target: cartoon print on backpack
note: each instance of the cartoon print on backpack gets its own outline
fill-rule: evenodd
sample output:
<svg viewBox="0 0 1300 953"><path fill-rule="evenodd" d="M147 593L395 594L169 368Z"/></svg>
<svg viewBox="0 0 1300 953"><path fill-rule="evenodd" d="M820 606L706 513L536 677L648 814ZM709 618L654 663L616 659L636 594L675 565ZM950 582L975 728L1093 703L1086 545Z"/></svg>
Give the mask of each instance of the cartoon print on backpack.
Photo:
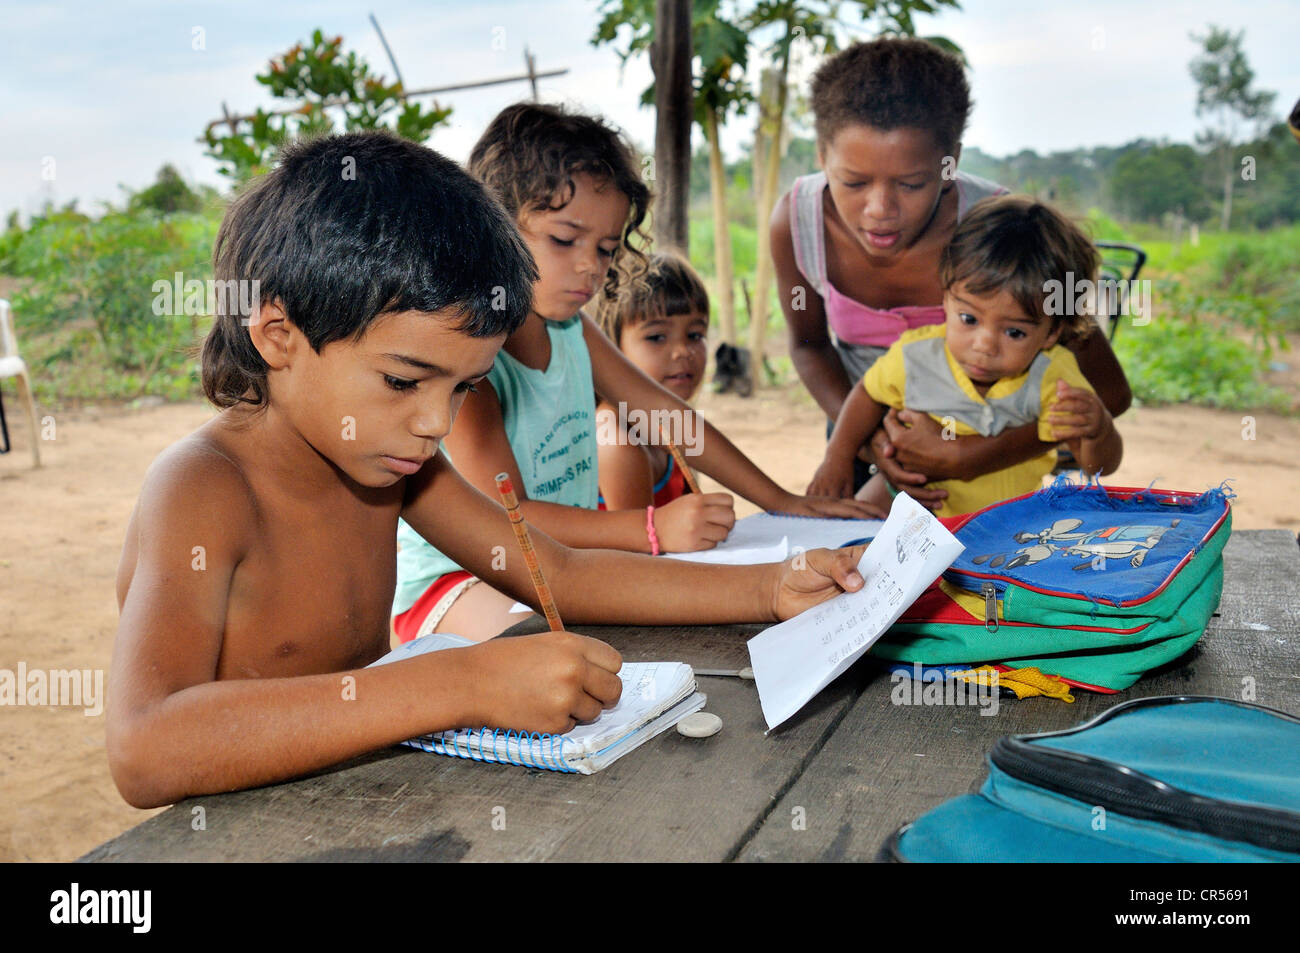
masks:
<svg viewBox="0 0 1300 953"><path fill-rule="evenodd" d="M991 568L1000 568L1005 561L1007 570L1042 562L1059 551L1063 556L1080 556L1084 561L1072 567L1076 571L1088 568L1097 556L1107 560L1127 559L1133 568L1141 566L1147 554L1167 532L1179 525L1180 519L1173 519L1169 525L1136 524L1113 526L1082 533L1071 532L1082 524L1082 520L1075 518L1059 519L1049 527L1036 533L1020 532L1013 537L1019 543L1034 543L1016 551L1009 559L1006 553L976 555L972 561L979 566L987 562Z"/></svg>

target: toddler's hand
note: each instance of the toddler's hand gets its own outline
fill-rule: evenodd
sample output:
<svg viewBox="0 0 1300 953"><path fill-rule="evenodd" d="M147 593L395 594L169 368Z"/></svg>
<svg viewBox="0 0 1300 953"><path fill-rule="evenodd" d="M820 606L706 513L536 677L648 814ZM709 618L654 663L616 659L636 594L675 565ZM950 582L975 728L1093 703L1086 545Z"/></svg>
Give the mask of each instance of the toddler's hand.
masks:
<svg viewBox="0 0 1300 953"><path fill-rule="evenodd" d="M726 493L688 493L664 506L655 508L653 519L661 550L667 552L689 552L710 549L726 538L735 522L733 497Z"/></svg>
<svg viewBox="0 0 1300 953"><path fill-rule="evenodd" d="M1111 425L1111 416L1095 393L1068 385L1064 380L1058 380L1056 396L1049 409L1048 420L1052 427L1054 439L1060 441L1093 440L1104 436Z"/></svg>

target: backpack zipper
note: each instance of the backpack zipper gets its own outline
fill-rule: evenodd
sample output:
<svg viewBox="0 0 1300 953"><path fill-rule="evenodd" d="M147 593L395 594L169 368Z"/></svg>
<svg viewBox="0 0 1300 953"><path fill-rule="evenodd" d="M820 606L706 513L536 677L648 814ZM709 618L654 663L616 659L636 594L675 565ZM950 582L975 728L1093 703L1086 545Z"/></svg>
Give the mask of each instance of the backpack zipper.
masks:
<svg viewBox="0 0 1300 953"><path fill-rule="evenodd" d="M1013 736L998 739L989 757L993 765L1013 778L1128 817L1154 821L1173 827L1282 852L1300 853L1300 815L1284 810L1242 805L1188 792L1119 764L1076 752L1033 745Z"/></svg>
<svg viewBox="0 0 1300 953"><path fill-rule="evenodd" d="M996 588L992 582L986 581L981 584L981 592L985 601L985 617L984 622L986 630L990 632L996 632L999 626L997 614Z"/></svg>

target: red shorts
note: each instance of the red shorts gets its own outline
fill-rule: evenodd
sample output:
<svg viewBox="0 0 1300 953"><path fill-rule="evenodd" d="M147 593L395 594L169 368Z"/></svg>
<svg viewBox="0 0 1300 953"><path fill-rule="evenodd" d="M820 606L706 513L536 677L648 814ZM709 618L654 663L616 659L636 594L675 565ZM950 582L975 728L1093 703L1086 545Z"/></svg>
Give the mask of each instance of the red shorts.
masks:
<svg viewBox="0 0 1300 953"><path fill-rule="evenodd" d="M474 578L472 573L462 570L458 570L439 576L409 609L393 618L393 628L400 641L404 643L414 640L419 633L422 625L431 612L438 606L439 602L455 588L466 581Z"/></svg>

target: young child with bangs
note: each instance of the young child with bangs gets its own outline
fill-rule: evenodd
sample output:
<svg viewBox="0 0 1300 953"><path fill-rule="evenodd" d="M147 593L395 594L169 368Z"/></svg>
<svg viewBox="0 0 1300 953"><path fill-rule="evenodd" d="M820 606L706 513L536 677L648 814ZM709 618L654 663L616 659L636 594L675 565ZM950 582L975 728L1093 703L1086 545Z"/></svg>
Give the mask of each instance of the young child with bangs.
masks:
<svg viewBox="0 0 1300 953"><path fill-rule="evenodd" d="M959 225L942 254L939 271L944 289L945 323L908 330L871 366L842 406L822 464L812 482L810 492L840 493L850 488L854 455L890 408L922 412L959 435L995 436L1011 427L1032 426L1042 442L1053 447L1040 456L964 480L948 480L928 488L946 490L938 515L958 515L1038 489L1055 464L1055 443L1066 441L1079 464L1089 474L1114 472L1122 457L1122 441L1105 406L1080 372L1073 353L1062 344L1097 329L1091 311L1075 312L1075 300L1063 300L1062 289L1094 281L1099 257L1084 233L1050 207L1024 197L1002 197L982 200ZM866 486L867 495L888 499L884 479L878 474Z"/></svg>
<svg viewBox="0 0 1300 953"><path fill-rule="evenodd" d="M825 61L813 76L811 91L820 172L798 179L774 209L770 231L779 295L788 325L791 357L802 381L829 418L828 434L855 382L904 332L945 322L939 260L954 231L978 201L1007 190L959 170L961 140L972 105L962 62L932 44L915 38L886 38L854 45ZM962 436L952 441L924 414L891 410L856 454L854 487L862 486L874 461L892 484L931 508L941 505L948 479L964 481L1045 455L1049 450L1032 424L1007 428L995 436ZM1124 412L1131 399L1126 380L1104 334L1077 335L1068 345L1112 416Z"/></svg>
<svg viewBox="0 0 1300 953"><path fill-rule="evenodd" d="M687 494L658 509L598 511L596 395L634 412L682 422L676 429L697 434L697 445L688 449L698 469L764 509L821 517L865 517L879 515L877 508L855 501L800 496L780 488L704 419L693 416L689 405L634 366L580 309L598 295L614 297L624 281L635 281L645 265L638 238L651 199L633 149L619 133L599 119L543 104L523 103L506 108L491 122L472 151L468 169L488 187L515 222L539 270L523 324L509 336L482 384L476 383L442 449L460 473L485 493L495 492L495 475L509 473L528 521L567 546L648 553L705 550L726 538L735 519L732 498L726 493ZM437 631L479 640L493 637L519 619L511 611L515 599L495 586L496 573L482 574L429 544L407 525L399 530L398 580L393 627L402 642Z"/></svg>
<svg viewBox="0 0 1300 953"><path fill-rule="evenodd" d="M258 301L250 313L235 313L224 295L201 354L204 391L221 412L151 464L126 533L117 579L120 619L109 677L106 736L109 766L122 797L137 808L282 781L433 731L487 725L520 732L563 733L618 703L620 654L602 642L563 631L452 648L370 668L389 649L398 520L512 598L536 605L537 598L500 499L480 494L437 453L468 393L488 373L501 346L528 321L536 267L517 229L479 182L438 153L392 135L373 132L319 138L283 149L275 169L243 190L224 217L213 254L216 280L254 284ZM855 568L864 548L808 552L805 565L701 566L625 553L570 550L535 528L532 540L560 612L571 622L638 624L776 621L863 584ZM513 557L494 567L496 552Z"/></svg>
<svg viewBox="0 0 1300 953"><path fill-rule="evenodd" d="M706 368L710 305L706 289L690 264L674 252L652 254L642 280L623 290L614 301L602 301L596 318L603 332L639 370L687 403L698 390ZM687 479L663 443L632 440L616 406L602 399L597 408L597 429L616 438L598 440L600 509L617 510L663 507L688 492Z"/></svg>

